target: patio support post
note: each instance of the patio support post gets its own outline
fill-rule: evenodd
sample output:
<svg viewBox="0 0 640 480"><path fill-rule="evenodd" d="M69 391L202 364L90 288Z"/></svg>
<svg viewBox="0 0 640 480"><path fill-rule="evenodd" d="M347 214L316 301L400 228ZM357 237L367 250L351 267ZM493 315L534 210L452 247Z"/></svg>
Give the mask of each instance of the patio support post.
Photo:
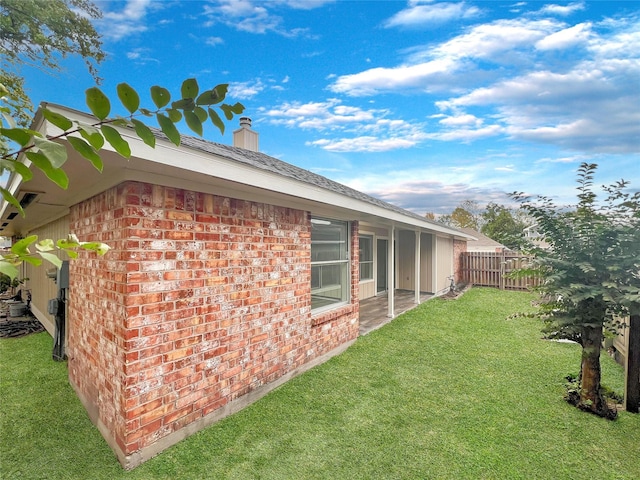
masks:
<svg viewBox="0 0 640 480"><path fill-rule="evenodd" d="M418 229L415 233L416 238L415 243L415 279L414 283L415 291L415 303L420 305L420 295L421 287L420 283L421 275L421 257L420 255L421 247L420 243L421 239L421 233Z"/></svg>
<svg viewBox="0 0 640 480"><path fill-rule="evenodd" d="M395 307L394 303L395 283L395 227L392 223L388 233L389 238L388 247L388 253L387 257L388 261L387 271L388 281L388 312L387 317L394 318Z"/></svg>

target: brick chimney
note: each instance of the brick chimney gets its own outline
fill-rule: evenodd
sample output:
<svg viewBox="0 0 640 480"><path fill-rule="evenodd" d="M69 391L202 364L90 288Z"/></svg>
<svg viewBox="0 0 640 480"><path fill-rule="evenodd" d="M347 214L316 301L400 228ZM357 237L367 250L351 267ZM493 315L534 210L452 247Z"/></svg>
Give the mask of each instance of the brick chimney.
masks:
<svg viewBox="0 0 640 480"><path fill-rule="evenodd" d="M233 132L233 146L253 151L259 151L258 142L259 134L251 129L251 119L248 117L242 117L239 119L241 127Z"/></svg>

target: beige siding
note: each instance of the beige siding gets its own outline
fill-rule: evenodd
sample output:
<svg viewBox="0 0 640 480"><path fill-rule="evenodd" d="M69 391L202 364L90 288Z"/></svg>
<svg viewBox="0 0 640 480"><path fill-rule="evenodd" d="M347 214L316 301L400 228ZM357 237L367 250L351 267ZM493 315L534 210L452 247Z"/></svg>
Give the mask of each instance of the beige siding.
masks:
<svg viewBox="0 0 640 480"><path fill-rule="evenodd" d="M453 258L453 239L449 238L437 237L436 240L437 243L436 248L436 266L437 270L436 277L436 291L438 292L447 289L450 281L446 278L453 275L454 271Z"/></svg>
<svg viewBox="0 0 640 480"><path fill-rule="evenodd" d="M433 235L423 234L421 236L420 248L421 264L422 265L421 272L421 277L420 281L421 291L426 292L434 292L433 281Z"/></svg>
<svg viewBox="0 0 640 480"><path fill-rule="evenodd" d="M25 283L25 288L31 291L32 298L31 305L31 311L43 324L49 333L53 335L54 331L54 317L47 313L47 308L48 300L57 297L57 287L53 280L46 276L46 270L54 267L49 262L44 262L41 266L37 267L27 264L23 268L25 277L30 279ZM36 234L40 240L49 238L55 240L62 238L66 238L69 233L69 216L63 217L28 233L31 235ZM66 259L66 255L62 253L58 253L60 257Z"/></svg>
<svg viewBox="0 0 640 480"><path fill-rule="evenodd" d="M413 290L415 281L415 233L412 231L406 231L402 230L398 235L396 260L397 264L397 289Z"/></svg>
<svg viewBox="0 0 640 480"><path fill-rule="evenodd" d="M375 281L371 280L364 281L359 284L359 300L363 300L375 296Z"/></svg>

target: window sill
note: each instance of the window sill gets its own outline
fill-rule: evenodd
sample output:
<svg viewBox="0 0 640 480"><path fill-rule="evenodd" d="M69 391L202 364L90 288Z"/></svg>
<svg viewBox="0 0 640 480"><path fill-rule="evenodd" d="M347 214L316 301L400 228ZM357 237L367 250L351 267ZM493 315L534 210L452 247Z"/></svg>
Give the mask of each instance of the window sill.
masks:
<svg viewBox="0 0 640 480"><path fill-rule="evenodd" d="M342 305L328 311L323 311L316 314L312 316L312 327L316 327L332 321L344 316L352 314L354 310L354 305L350 304Z"/></svg>

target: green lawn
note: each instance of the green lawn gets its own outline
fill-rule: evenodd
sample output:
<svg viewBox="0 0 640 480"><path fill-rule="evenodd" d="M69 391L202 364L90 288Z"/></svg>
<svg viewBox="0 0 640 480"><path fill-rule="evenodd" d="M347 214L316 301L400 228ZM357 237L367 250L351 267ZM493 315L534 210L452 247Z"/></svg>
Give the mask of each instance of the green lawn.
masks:
<svg viewBox="0 0 640 480"><path fill-rule="evenodd" d="M122 470L97 430L93 427L66 380L66 365L50 361L51 340L46 333L0 341L0 478L5 479L413 479L446 478L535 479L640 479L640 416L620 411L618 421L610 422L576 410L562 400L564 376L578 371L580 353L578 346L542 341L539 331L540 323L530 319L506 320L508 314L529 308L532 295L488 289L473 289L457 300L432 300L357 341L347 352L287 383L247 409L187 439L129 473ZM623 388L622 369L607 357L603 357L604 383L620 393Z"/></svg>

